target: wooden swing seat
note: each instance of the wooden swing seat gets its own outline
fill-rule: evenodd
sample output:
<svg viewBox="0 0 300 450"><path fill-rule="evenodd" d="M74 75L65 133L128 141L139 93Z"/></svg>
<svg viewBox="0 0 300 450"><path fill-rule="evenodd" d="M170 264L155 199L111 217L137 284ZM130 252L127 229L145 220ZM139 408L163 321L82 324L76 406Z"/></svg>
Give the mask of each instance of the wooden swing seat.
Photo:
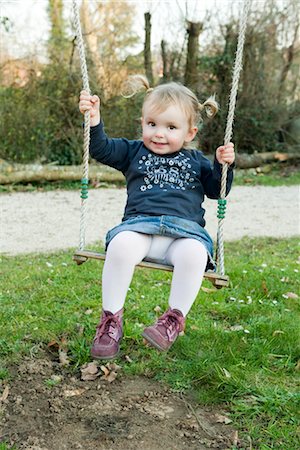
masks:
<svg viewBox="0 0 300 450"><path fill-rule="evenodd" d="M73 254L73 259L79 266L85 262L89 259L104 260L106 256L105 253L99 253L94 251L86 250L78 250ZM205 272L204 278L207 279L218 289L229 286L229 277L226 275L221 275L214 272ZM154 262L147 261L143 261L137 265L139 266L137 267L154 269L168 271L173 271L173 266Z"/></svg>

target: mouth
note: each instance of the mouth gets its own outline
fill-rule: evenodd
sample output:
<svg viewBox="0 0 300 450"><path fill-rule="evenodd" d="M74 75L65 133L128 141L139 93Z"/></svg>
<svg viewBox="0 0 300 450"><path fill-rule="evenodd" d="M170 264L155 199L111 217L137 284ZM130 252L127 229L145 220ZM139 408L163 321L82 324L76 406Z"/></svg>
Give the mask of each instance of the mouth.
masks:
<svg viewBox="0 0 300 450"><path fill-rule="evenodd" d="M160 142L152 141L152 145L153 144L156 146L162 147L167 145L167 143Z"/></svg>

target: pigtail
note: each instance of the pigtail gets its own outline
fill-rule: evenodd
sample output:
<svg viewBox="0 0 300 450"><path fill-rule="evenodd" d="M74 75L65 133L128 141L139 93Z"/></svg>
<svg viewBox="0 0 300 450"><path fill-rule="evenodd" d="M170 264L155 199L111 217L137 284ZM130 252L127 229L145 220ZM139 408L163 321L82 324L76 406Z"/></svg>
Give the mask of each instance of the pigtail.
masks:
<svg viewBox="0 0 300 450"><path fill-rule="evenodd" d="M217 113L219 109L219 106L215 99L215 96L212 96L208 98L203 104L199 103L198 107L200 112L202 112L204 109L208 118L213 118Z"/></svg>
<svg viewBox="0 0 300 450"><path fill-rule="evenodd" d="M128 77L128 78L124 83L122 89L122 96L126 98L130 98L132 97L139 92L143 90L147 93L151 92L153 90L150 86L148 79L145 76L141 75L133 75Z"/></svg>

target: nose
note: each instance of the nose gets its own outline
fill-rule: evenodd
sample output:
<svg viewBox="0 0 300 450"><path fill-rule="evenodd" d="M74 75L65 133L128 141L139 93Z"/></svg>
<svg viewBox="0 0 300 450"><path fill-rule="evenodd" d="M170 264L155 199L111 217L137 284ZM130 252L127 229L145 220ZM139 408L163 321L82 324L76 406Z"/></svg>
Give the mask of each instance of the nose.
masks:
<svg viewBox="0 0 300 450"><path fill-rule="evenodd" d="M157 128L156 131L155 136L159 138L163 138L164 136L163 129L161 128Z"/></svg>

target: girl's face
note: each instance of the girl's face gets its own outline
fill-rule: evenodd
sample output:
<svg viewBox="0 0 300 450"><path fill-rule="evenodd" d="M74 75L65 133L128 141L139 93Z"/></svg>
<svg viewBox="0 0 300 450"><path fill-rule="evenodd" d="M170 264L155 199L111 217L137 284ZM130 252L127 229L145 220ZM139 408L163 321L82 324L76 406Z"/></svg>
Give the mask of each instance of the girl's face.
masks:
<svg viewBox="0 0 300 450"><path fill-rule="evenodd" d="M197 132L197 127L190 128L186 116L180 107L175 104L169 106L162 112L157 111L146 104L144 107L142 121L142 136L144 144L148 149L157 154L161 155L170 154L179 151L185 142L191 142L194 138Z"/></svg>

